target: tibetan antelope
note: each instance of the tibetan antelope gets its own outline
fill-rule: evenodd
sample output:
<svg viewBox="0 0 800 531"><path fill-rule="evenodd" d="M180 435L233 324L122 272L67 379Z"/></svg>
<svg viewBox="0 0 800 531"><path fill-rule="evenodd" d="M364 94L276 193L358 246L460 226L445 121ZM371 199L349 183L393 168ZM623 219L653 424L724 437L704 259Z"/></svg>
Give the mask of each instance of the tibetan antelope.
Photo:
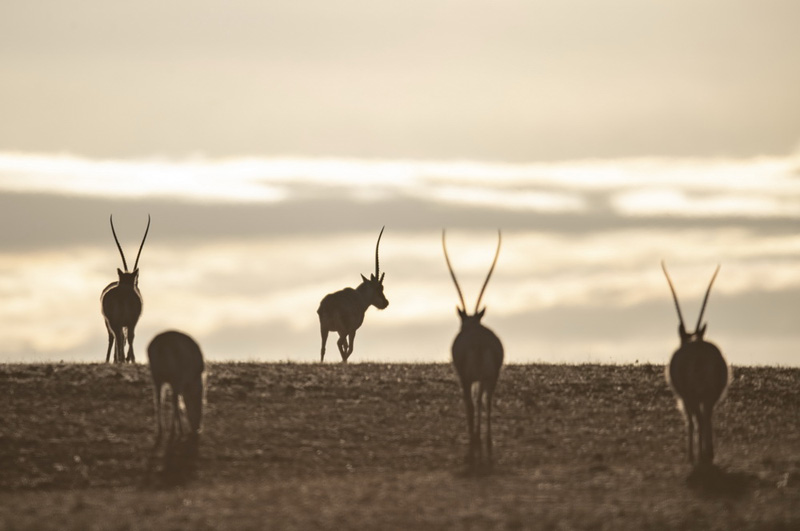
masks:
<svg viewBox="0 0 800 531"><path fill-rule="evenodd" d="M108 334L108 346L106 362L109 360L112 347L116 343L114 362L126 362L124 355L124 344L127 337L128 344L127 362L135 363L135 357L133 348L134 330L142 311L142 297L138 287L138 261L149 230L150 220L149 214L146 230L138 251L133 272L129 272L123 251L114 229L113 214L110 219L112 233L120 253L125 271L117 269L118 281L110 283L103 291L101 297L101 307Z"/></svg>
<svg viewBox="0 0 800 531"><path fill-rule="evenodd" d="M321 339L320 363L324 361L328 333L332 331L340 334L337 343L342 359L345 364L353 351L353 344L356 332L363 322L366 310L372 305L381 310L385 309L389 303L384 294L383 280L385 273L381 275L379 269L379 245L384 228L383 226L377 241L375 253L375 273L368 279L361 274L362 282L356 289L348 288L326 295L322 300L317 311L320 323Z"/></svg>
<svg viewBox="0 0 800 531"><path fill-rule="evenodd" d="M711 288L719 270L718 265L707 288L694 333L690 333L686 331L678 299L665 265L662 260L662 267L672 293L679 319L679 328L680 346L674 353L666 370L666 379L676 395L679 408L685 413L688 430L688 455L690 463L695 464L693 447L695 426L698 432L698 456L700 465L709 465L713 463L712 419L713 406L722 398L730 379L729 368L718 347L704 339L707 323L701 323Z"/></svg>
<svg viewBox="0 0 800 531"><path fill-rule="evenodd" d="M479 294L473 315L468 315L462 292L457 281L448 256L445 243L445 231L442 235L442 243L445 259L451 276L457 290L461 305L457 310L462 325L452 345L452 353L453 363L461 384L466 411L469 445L467 461L470 465L474 464L476 451L479 461L482 455L482 446L480 433L482 403L485 397L487 425L486 443L488 461L491 465L492 455L491 416L492 398L504 357L504 351L501 341L492 331L480 322L487 308L479 309L482 297L497 262L501 243L501 235L498 230L498 243L496 253L488 274ZM475 405L473 401L477 402L477 417L475 413ZM476 393L472 392L476 386Z"/></svg>
<svg viewBox="0 0 800 531"><path fill-rule="evenodd" d="M205 383L205 363L199 346L190 336L177 331L166 331L155 336L148 346L147 351L154 391L154 405L157 433L155 442L151 452L150 463L155 455L162 440L164 429L164 415L162 411L162 404L165 400L166 389L170 388L171 417L168 421L170 425L166 456L170 455L175 437L176 426L180 439L183 435L183 423L179 400L180 396L184 405L189 428L187 440L188 455L182 456L192 461L196 457L202 420Z"/></svg>

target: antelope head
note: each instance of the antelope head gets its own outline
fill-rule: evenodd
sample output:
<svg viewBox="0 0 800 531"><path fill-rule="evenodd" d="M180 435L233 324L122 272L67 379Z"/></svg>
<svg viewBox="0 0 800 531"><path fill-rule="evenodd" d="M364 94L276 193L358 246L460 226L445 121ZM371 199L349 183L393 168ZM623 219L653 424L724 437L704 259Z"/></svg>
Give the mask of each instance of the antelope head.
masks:
<svg viewBox="0 0 800 531"><path fill-rule="evenodd" d="M474 315L468 315L463 295L453 270L447 253L445 239L445 232L443 229L442 238L442 243L446 261L450 274L458 293L461 305L459 308L457 305L457 311L462 323L462 328L470 326L480 325L480 322L486 311L486 307L480 309L480 305L483 295L496 264L499 254L501 243L501 234L498 229L498 243L494 259L482 287L475 306Z"/></svg>
<svg viewBox="0 0 800 531"><path fill-rule="evenodd" d="M384 294L383 280L386 273L380 274L379 265L379 245L385 226L381 230L377 241L375 255L375 273L370 275L369 280L362 274L362 283L358 289L365 295L367 300L378 309L385 309L389 303Z"/></svg>
<svg viewBox="0 0 800 531"><path fill-rule="evenodd" d="M129 272L126 260L121 246L114 229L113 220L113 215L110 215L110 221L111 227L114 238L122 259L124 271L117 268L117 271L119 279L119 285L126 285L134 287L138 285L138 261L145 241L149 230L150 222L150 215L148 215L148 223L141 243L137 255L133 271Z"/></svg>
<svg viewBox="0 0 800 531"><path fill-rule="evenodd" d="M704 341L704 335L708 324L702 322L703 316L710 292L711 288L721 266L718 265L713 275L706 291L695 329L692 333L687 332L685 326L677 296L674 287L668 274L666 268L664 261L662 260L662 267L672 293L679 319L679 334L682 346L691 342L700 342Z"/></svg>

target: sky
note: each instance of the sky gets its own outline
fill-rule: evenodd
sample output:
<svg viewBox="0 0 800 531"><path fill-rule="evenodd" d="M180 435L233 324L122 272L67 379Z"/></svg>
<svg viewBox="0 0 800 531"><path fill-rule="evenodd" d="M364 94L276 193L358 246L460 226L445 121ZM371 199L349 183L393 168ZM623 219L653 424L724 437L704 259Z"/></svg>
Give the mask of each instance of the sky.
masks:
<svg viewBox="0 0 800 531"><path fill-rule="evenodd" d="M350 286L374 271L375 238L385 224L380 254L389 308L368 310L351 361L447 361L458 326L457 295L442 257L441 230L448 228L448 250L470 311L491 263L499 228L504 236L498 264L484 297L485 323L502 338L508 362L665 363L678 344L677 315L659 263L665 259L691 328L716 264L722 264L706 309L707 335L734 365L800 365L796 319L800 309L800 50L800 3L786 1L680 2L588 1L542 2L409 1L405 2L109 2L3 2L0 6L0 304L0 361L103 361L107 342L98 297L122 264L107 221L111 213L129 263L133 261L149 214L153 222L139 262L144 308L134 347L143 361L147 342L159 331L176 327L196 337L209 360L318 361L320 344L316 309L323 295ZM326 361L336 361L335 338L331 338Z"/></svg>

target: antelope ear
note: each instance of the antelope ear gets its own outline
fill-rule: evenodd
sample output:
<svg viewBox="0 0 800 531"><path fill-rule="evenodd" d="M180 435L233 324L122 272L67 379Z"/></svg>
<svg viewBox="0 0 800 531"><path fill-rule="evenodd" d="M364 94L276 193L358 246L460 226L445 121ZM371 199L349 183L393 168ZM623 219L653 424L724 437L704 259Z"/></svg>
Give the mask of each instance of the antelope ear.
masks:
<svg viewBox="0 0 800 531"><path fill-rule="evenodd" d="M117 270L118 275L122 275L123 273L118 267Z"/></svg>
<svg viewBox="0 0 800 531"><path fill-rule="evenodd" d="M701 339L703 337L706 331L707 325L707 323L705 323L700 329L698 333L698 335Z"/></svg>
<svg viewBox="0 0 800 531"><path fill-rule="evenodd" d="M134 277L137 277L138 279L139 270L137 267L133 272Z"/></svg>
<svg viewBox="0 0 800 531"><path fill-rule="evenodd" d="M484 308L481 310L476 314L479 320L484 316L486 309L486 307L482 307Z"/></svg>
<svg viewBox="0 0 800 531"><path fill-rule="evenodd" d="M457 307L457 313L462 320L466 318L467 316L466 311L461 309L460 307Z"/></svg>
<svg viewBox="0 0 800 531"><path fill-rule="evenodd" d="M370 280L373 281L377 280L376 276L373 274L370 275Z"/></svg>
<svg viewBox="0 0 800 531"><path fill-rule="evenodd" d="M381 276L379 282L382 283L385 276L385 271Z"/></svg>
<svg viewBox="0 0 800 531"><path fill-rule="evenodd" d="M364 282L368 282L368 280L363 276L365 275L361 274L361 277Z"/></svg>

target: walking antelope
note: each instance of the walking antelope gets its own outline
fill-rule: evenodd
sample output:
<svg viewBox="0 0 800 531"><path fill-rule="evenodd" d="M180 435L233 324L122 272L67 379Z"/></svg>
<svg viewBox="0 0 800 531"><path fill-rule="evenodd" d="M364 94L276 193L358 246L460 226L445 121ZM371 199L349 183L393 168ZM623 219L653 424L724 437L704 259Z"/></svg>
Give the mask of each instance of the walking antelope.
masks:
<svg viewBox="0 0 800 531"><path fill-rule="evenodd" d="M127 361L135 364L135 357L133 349L134 331L142 310L142 298L138 286L138 261L149 230L150 220L149 214L146 230L138 251L133 272L129 272L123 251L114 229L113 214L110 219L112 233L120 253L125 271L117 269L118 281L110 283L103 291L101 297L101 307L108 334L108 346L106 362L109 360L112 347L116 343L114 362L126 362L124 355L124 342L127 337L128 349Z"/></svg>
<svg viewBox="0 0 800 531"><path fill-rule="evenodd" d="M482 403L485 396L487 425L486 443L488 462L492 461L491 416L492 398L504 357L504 351L500 340L492 331L480 322L487 308L479 309L482 297L497 262L501 243L501 234L498 230L498 243L496 253L488 274L478 297L473 316L467 313L463 295L455 276L446 250L445 233L443 229L442 242L445 258L449 271L458 293L461 305L457 310L462 325L452 345L452 353L453 363L461 384L466 411L469 445L467 460L469 464L474 464L476 451L480 461L482 454L482 449L480 431ZM475 413L475 406L473 402L473 393L477 404L477 417ZM477 386L477 393L472 392Z"/></svg>
<svg viewBox="0 0 800 531"><path fill-rule="evenodd" d="M710 465L713 461L712 418L713 407L723 395L730 379L729 367L719 349L713 344L704 339L707 323L701 323L711 288L719 270L718 265L707 288L694 333L690 333L686 331L678 299L665 265L662 260L662 267L672 293L679 319L679 327L680 347L674 352L666 372L667 381L671 386L677 398L679 407L686 416L688 431L688 455L690 463L695 464L693 447L695 426L698 432L698 456L700 465Z"/></svg>
<svg viewBox="0 0 800 531"><path fill-rule="evenodd" d="M170 388L171 417L166 456L170 455L177 427L180 439L183 435L183 421L178 397L182 398L189 427L187 440L189 451L185 457L192 459L196 457L201 426L205 384L205 364L200 348L196 342L186 334L176 331L166 331L157 335L149 344L147 350L154 391L154 406L157 429L157 435L151 454L151 463L163 438L164 424L162 404L165 400L166 389Z"/></svg>
<svg viewBox="0 0 800 531"><path fill-rule="evenodd" d="M353 351L353 344L356 331L363 322L365 313L371 304L381 310L385 309L389 303L384 294L383 280L385 273L381 275L379 269L379 244L385 227L382 227L377 241L375 253L375 273L368 279L361 274L362 283L355 289L349 287L327 295L323 298L317 311L319 318L322 343L321 345L320 362L324 361L328 333L332 331L340 334L337 343L342 359L345 364Z"/></svg>

